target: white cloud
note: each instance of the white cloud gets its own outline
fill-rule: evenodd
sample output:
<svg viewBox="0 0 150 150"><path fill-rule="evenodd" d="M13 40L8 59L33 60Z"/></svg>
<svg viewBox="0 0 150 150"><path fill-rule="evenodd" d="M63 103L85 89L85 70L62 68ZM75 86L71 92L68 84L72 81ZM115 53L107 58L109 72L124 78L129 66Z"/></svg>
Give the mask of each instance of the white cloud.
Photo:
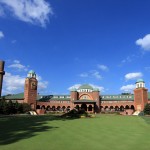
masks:
<svg viewBox="0 0 150 150"><path fill-rule="evenodd" d="M11 15L16 17L18 19L22 21L27 22L45 27L47 22L49 21L49 15L53 15L52 7L51 7L49 3L44 0L1 0L0 2L3 7L3 11L1 8L1 12L10 12Z"/></svg>
<svg viewBox="0 0 150 150"><path fill-rule="evenodd" d="M15 60L14 59L13 64L9 65L8 68L13 68L18 70L19 71L28 71L28 67L25 66L21 64L19 60Z"/></svg>
<svg viewBox="0 0 150 150"><path fill-rule="evenodd" d="M99 80L103 78L102 77L98 71L94 70L95 71L91 71L91 75L95 78Z"/></svg>
<svg viewBox="0 0 150 150"><path fill-rule="evenodd" d="M7 94L19 92L22 92L24 87L25 77L23 77L19 75L13 75L10 73L6 72L5 76L4 77L4 92L6 92L2 94Z"/></svg>
<svg viewBox="0 0 150 150"><path fill-rule="evenodd" d="M98 68L104 71L108 71L110 69L105 65L98 65Z"/></svg>
<svg viewBox="0 0 150 150"><path fill-rule="evenodd" d="M88 73L82 73L78 76L83 77L88 77Z"/></svg>
<svg viewBox="0 0 150 150"><path fill-rule="evenodd" d="M67 89L70 91L70 90L76 88L74 89L78 89L82 84L75 84ZM104 87L98 86L99 85L89 84L90 85L94 88L98 88L99 90L103 92L104 91Z"/></svg>
<svg viewBox="0 0 150 150"><path fill-rule="evenodd" d="M142 49L148 51L150 51L150 34L145 35L143 38L138 39L136 42L137 45L141 46Z"/></svg>
<svg viewBox="0 0 150 150"><path fill-rule="evenodd" d="M1 40L4 36L3 32L1 30L0 32L0 38Z"/></svg>
<svg viewBox="0 0 150 150"><path fill-rule="evenodd" d="M75 84L67 89L70 91L71 89L75 89L73 88L77 89L82 85L80 84Z"/></svg>
<svg viewBox="0 0 150 150"><path fill-rule="evenodd" d="M98 71L96 70L92 70L87 73L85 72L80 74L79 76L82 77L86 77L95 78L99 80L100 79L102 79L102 77Z"/></svg>
<svg viewBox="0 0 150 150"><path fill-rule="evenodd" d="M38 86L38 90L42 91L47 88L48 84L48 81L43 81L42 77L38 75L37 74Z"/></svg>
<svg viewBox="0 0 150 150"><path fill-rule="evenodd" d="M3 94L13 94L15 93L24 92L24 88L25 78L26 78L25 76L15 75L14 75L10 73L6 72L5 76L4 77L3 92ZM42 91L47 88L48 84L48 82L43 80L42 77L37 75L38 83L38 90L41 91Z"/></svg>
<svg viewBox="0 0 150 150"><path fill-rule="evenodd" d="M122 91L127 92L131 92L135 89L135 85L131 84L128 85L124 86L123 86L119 89Z"/></svg>
<svg viewBox="0 0 150 150"><path fill-rule="evenodd" d="M123 61L122 59L121 63L125 63L133 61L131 60L133 59L129 56L127 56Z"/></svg>
<svg viewBox="0 0 150 150"><path fill-rule="evenodd" d="M128 80L134 80L142 77L144 75L140 72L136 72L134 73L129 73L125 75L125 79Z"/></svg>
<svg viewBox="0 0 150 150"><path fill-rule="evenodd" d="M88 84L90 85L94 88L98 88L101 92L104 92L104 87L92 84Z"/></svg>

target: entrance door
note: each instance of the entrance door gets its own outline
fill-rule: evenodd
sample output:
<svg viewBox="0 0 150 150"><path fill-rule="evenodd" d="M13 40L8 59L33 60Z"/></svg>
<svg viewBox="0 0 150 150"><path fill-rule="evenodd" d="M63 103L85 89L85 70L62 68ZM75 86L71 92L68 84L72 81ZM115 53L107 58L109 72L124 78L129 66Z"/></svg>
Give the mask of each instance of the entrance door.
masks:
<svg viewBox="0 0 150 150"><path fill-rule="evenodd" d="M83 110L87 111L87 106L84 102L81 106L81 109L85 109Z"/></svg>

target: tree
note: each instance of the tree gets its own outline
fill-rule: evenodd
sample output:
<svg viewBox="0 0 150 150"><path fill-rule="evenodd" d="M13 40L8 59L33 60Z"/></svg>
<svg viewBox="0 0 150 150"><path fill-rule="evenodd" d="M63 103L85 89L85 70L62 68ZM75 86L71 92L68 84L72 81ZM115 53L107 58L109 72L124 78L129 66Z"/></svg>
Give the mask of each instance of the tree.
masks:
<svg viewBox="0 0 150 150"><path fill-rule="evenodd" d="M150 115L150 104L146 104L144 108L144 114L149 115Z"/></svg>
<svg viewBox="0 0 150 150"><path fill-rule="evenodd" d="M31 110L31 106L29 104L25 103L22 104L23 109L23 113L25 113Z"/></svg>
<svg viewBox="0 0 150 150"><path fill-rule="evenodd" d="M13 102L10 100L9 99L8 106L8 114L14 114L15 113L14 109L15 109Z"/></svg>
<svg viewBox="0 0 150 150"><path fill-rule="evenodd" d="M25 113L31 110L31 106L29 104L25 103L21 104L22 103L18 103L16 100L16 103L13 103L11 100L7 102L5 99L1 99L3 100L0 100L0 114L4 114L7 115L11 114L15 114L18 113L16 114Z"/></svg>

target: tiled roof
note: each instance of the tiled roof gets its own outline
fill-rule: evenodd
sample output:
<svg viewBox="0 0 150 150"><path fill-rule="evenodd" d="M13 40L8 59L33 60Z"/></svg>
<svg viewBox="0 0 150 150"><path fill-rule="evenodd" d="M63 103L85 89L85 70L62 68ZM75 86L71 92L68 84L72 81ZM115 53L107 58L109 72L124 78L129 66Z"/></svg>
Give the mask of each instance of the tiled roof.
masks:
<svg viewBox="0 0 150 150"><path fill-rule="evenodd" d="M132 94L127 95L117 94L119 95L115 94L117 95L100 95L102 101L121 101L126 100L133 101L134 99L134 95ZM53 100L60 101L69 101L70 99L70 95L38 95L37 98L38 101L49 101ZM24 99L24 93L17 93L19 94L6 95L1 97L1 98L4 97L2 98L7 99L10 100L8 99L15 100L20 100ZM150 101L150 92L148 92L148 98Z"/></svg>
<svg viewBox="0 0 150 150"><path fill-rule="evenodd" d="M17 100L15 99L20 100L24 99L24 93L17 93L19 94L14 94L3 96L4 100L5 99Z"/></svg>
<svg viewBox="0 0 150 150"><path fill-rule="evenodd" d="M40 101L54 101L52 100L61 101L69 101L70 99L70 95L38 95L37 100Z"/></svg>
<svg viewBox="0 0 150 150"><path fill-rule="evenodd" d="M108 100L117 101L121 101L126 100L133 101L134 99L134 95L133 94L125 95L120 94L116 95L101 95L101 100L104 101L110 101Z"/></svg>

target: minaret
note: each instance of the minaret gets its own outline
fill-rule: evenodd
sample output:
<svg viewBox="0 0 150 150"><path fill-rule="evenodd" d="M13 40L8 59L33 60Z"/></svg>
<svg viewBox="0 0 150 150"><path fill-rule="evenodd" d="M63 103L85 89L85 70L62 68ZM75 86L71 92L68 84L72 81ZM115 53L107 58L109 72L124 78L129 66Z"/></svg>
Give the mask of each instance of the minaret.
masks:
<svg viewBox="0 0 150 150"><path fill-rule="evenodd" d="M2 87L3 81L3 77L5 73L4 68L4 66L5 62L0 60L0 96L1 98Z"/></svg>
<svg viewBox="0 0 150 150"><path fill-rule="evenodd" d="M37 92L37 85L38 81L37 81L35 72L32 70L30 71L29 72L27 78L25 80L24 95L24 102L29 104L29 106L30 104L32 109L36 109Z"/></svg>
<svg viewBox="0 0 150 150"><path fill-rule="evenodd" d="M138 79L136 83L134 84L136 84L136 88L134 90L134 104L135 110L142 111L144 110L145 104L149 103L148 102L148 92L146 91L148 91L145 87L145 83L143 79Z"/></svg>

